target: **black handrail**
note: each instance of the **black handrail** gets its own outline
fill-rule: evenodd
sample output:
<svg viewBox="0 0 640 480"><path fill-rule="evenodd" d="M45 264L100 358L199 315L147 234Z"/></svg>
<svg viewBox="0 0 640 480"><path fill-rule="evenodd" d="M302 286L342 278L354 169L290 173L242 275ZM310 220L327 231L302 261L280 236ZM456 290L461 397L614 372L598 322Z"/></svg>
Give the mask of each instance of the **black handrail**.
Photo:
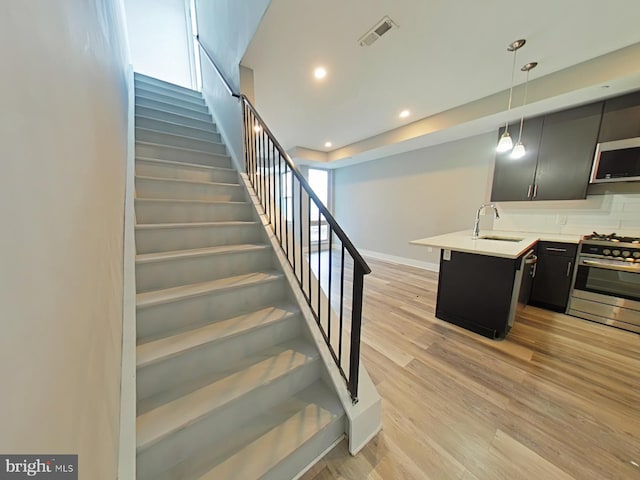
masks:
<svg viewBox="0 0 640 480"><path fill-rule="evenodd" d="M217 74L221 80L227 91L230 95L236 98L240 98L240 94L236 93L231 86L229 81L226 78L222 71L218 67L216 63L202 43L201 43L199 35L195 35L196 40L198 44L208 59Z"/></svg>
<svg viewBox="0 0 640 480"><path fill-rule="evenodd" d="M353 401L357 403L358 389L364 276L372 271L341 227L317 195L245 95L235 93L230 84L196 35L198 43L229 93L242 101L244 149L246 173L277 240L290 265L338 369L345 380ZM345 252L353 261L352 282L350 344L348 375L343 367L343 334L345 330L345 312L349 307L345 305ZM322 269L322 227L326 224L328 244L328 269ZM317 271L312 273L312 226L317 228L317 246L318 250ZM339 273L333 267L334 235L339 243ZM339 275L339 300L334 302L333 277ZM337 345L334 340L336 330L332 330L332 315L339 311L339 323L337 327ZM317 218L311 218L311 203L317 208ZM322 288L323 276L329 279L327 291ZM314 292L312 277L316 277L317 285ZM304 205L304 194L307 201L305 210ZM322 310L323 300L327 308ZM290 171L290 186L287 175ZM304 253L306 247L307 259Z"/></svg>

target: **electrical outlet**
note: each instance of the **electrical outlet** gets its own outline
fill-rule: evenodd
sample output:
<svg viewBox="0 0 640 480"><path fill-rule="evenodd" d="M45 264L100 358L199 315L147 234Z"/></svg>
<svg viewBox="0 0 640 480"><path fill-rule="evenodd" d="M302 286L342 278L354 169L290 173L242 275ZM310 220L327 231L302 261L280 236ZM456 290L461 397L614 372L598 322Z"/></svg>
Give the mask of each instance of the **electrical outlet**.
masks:
<svg viewBox="0 0 640 480"><path fill-rule="evenodd" d="M429 253L433 252L433 248L431 247L427 247L427 252Z"/></svg>
<svg viewBox="0 0 640 480"><path fill-rule="evenodd" d="M556 218L556 224L559 225L566 225L567 221L567 215L563 214L558 214Z"/></svg>

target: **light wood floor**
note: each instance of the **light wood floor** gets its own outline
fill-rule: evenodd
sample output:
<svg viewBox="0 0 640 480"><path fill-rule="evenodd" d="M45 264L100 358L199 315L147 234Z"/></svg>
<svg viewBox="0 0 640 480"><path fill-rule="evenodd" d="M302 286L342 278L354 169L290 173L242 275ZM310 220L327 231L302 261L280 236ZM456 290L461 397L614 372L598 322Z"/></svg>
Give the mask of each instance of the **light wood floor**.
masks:
<svg viewBox="0 0 640 480"><path fill-rule="evenodd" d="M374 272L366 277L362 354L363 360L383 399L383 430L356 458L349 455L344 442L303 476L301 480L360 479L480 480L549 479L640 479L640 335L531 307L503 341L492 341L435 318L437 274L418 269L368 259Z"/></svg>

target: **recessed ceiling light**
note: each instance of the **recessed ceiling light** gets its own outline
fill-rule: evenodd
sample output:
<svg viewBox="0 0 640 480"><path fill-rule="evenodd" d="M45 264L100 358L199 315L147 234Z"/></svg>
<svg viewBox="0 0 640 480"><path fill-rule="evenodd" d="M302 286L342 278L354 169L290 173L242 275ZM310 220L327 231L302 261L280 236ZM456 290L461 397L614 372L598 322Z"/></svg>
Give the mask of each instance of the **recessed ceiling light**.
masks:
<svg viewBox="0 0 640 480"><path fill-rule="evenodd" d="M332 142L328 141L326 142L325 142L324 146L327 148L333 147L331 146L333 145Z"/></svg>
<svg viewBox="0 0 640 480"><path fill-rule="evenodd" d="M404 110L400 112L399 117L402 118L406 118L410 115L410 111L408 110Z"/></svg>
<svg viewBox="0 0 640 480"><path fill-rule="evenodd" d="M325 78L327 74L327 70L323 67L317 67L314 71L314 75L316 79L320 80Z"/></svg>

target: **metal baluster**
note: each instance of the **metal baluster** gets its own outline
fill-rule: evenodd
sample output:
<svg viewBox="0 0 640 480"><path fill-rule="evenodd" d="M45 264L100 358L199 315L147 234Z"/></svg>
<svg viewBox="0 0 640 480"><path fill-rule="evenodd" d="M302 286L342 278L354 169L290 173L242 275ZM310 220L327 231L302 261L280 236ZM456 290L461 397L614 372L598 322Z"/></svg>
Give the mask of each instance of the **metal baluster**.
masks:
<svg viewBox="0 0 640 480"><path fill-rule="evenodd" d="M341 269L340 292L340 307L339 330L339 365L342 370L342 362L341 364L342 356L343 325L344 299L344 273L345 267L344 263L345 257L345 248L344 243L341 242Z"/></svg>
<svg viewBox="0 0 640 480"><path fill-rule="evenodd" d="M265 196L266 201L267 217L270 224L272 223L271 208L271 185L272 181L271 176L270 153L271 149L269 147L270 139L265 133L266 143L266 157L265 161L266 177L267 185L266 198Z"/></svg>
<svg viewBox="0 0 640 480"><path fill-rule="evenodd" d="M256 137L256 193L258 196L258 201L262 201L262 182L260 178L260 156L258 152L258 148L260 145L260 137L257 132L255 128L255 123L253 129L254 134Z"/></svg>
<svg viewBox="0 0 640 480"><path fill-rule="evenodd" d="M260 147L261 147L260 151L261 173L262 188L261 192L262 196L261 203L263 207L263 212L266 213L265 199L266 191L266 180L265 176L266 174L264 152L264 129L261 129L260 140Z"/></svg>
<svg viewBox="0 0 640 480"><path fill-rule="evenodd" d="M276 232L276 228L275 211L276 207L275 194L276 196L275 187L275 145L271 141L271 154L270 158L271 162L271 188L272 192L271 197L271 209L273 217L273 223L274 235Z"/></svg>
<svg viewBox="0 0 640 480"><path fill-rule="evenodd" d="M300 277L298 280L300 283L300 288L304 294L304 269L302 263L302 186L300 186L300 190L298 190L298 198L299 202L298 209L298 228L300 231L300 241L298 242L300 245ZM293 244L293 264L296 264L296 225L295 222L292 226ZM295 214L290 216L295 219ZM293 269L295 273L295 265ZM293 192L291 192L291 193L293 197ZM292 176L293 179L293 173Z"/></svg>
<svg viewBox="0 0 640 480"><path fill-rule="evenodd" d="M312 300L311 277L312 279L311 264L311 210L311 198L307 191L308 203L307 214L308 237L307 241L308 247L308 282L309 302L313 301Z"/></svg>
<svg viewBox="0 0 640 480"><path fill-rule="evenodd" d="M254 147L254 142L255 144L254 138L253 131L251 127L251 122L253 117L253 113L251 111L248 121L248 127L250 146L251 168L251 172L250 181L255 190L255 168Z"/></svg>
<svg viewBox="0 0 640 480"><path fill-rule="evenodd" d="M247 140L248 136L246 126L246 106L243 101L242 108L242 113L243 135L243 146L244 154L245 168L245 172L248 176L249 173L248 154L248 144Z"/></svg>
<svg viewBox="0 0 640 480"><path fill-rule="evenodd" d="M258 161L257 152L258 144L257 133L254 128L255 122L255 114L252 114L252 122L250 127L253 139L253 183L256 194L259 194L258 175Z"/></svg>
<svg viewBox="0 0 640 480"><path fill-rule="evenodd" d="M247 173L250 181L251 181L251 172L252 174L251 165L251 136L250 130L248 127L250 119L250 112L246 106L247 112L245 124L245 132L247 144L247 156L249 160L248 162L250 167Z"/></svg>
<svg viewBox="0 0 640 480"><path fill-rule="evenodd" d="M278 197L279 207L279 240L281 247L283 242L282 233L282 221L283 217L282 204L283 193L282 184L282 156L278 151L278 179L279 193Z"/></svg>
<svg viewBox="0 0 640 480"><path fill-rule="evenodd" d="M318 323L321 324L321 263L321 214L320 209L318 204L315 205L318 209L318 236L317 234L318 240L318 276L317 274L318 282L318 297L317 301L318 305Z"/></svg>
<svg viewBox="0 0 640 480"><path fill-rule="evenodd" d="M331 318L332 306L331 302L332 294L331 290L333 269L332 271L332 229L328 224L329 248L329 253L328 276L328 330L327 328L328 334L329 344L331 344Z"/></svg>
<svg viewBox="0 0 640 480"><path fill-rule="evenodd" d="M257 133L254 128L255 120L255 115L253 122L251 126L252 135L254 136L254 153L253 157L254 167L253 166L254 174L254 188L259 199L259 165L257 147L258 149L258 140Z"/></svg>
<svg viewBox="0 0 640 480"><path fill-rule="evenodd" d="M255 164L254 171L255 191L259 199L259 170L258 147L258 137L257 133L254 128L255 122L255 114L251 127L252 133L254 137L254 162Z"/></svg>
<svg viewBox="0 0 640 480"><path fill-rule="evenodd" d="M265 211L267 218L269 222L271 221L269 207L270 182L269 161L269 139L263 129L263 137L265 153L264 154L264 158L265 184Z"/></svg>
<svg viewBox="0 0 640 480"><path fill-rule="evenodd" d="M290 169L285 163L285 188L287 189L287 193L288 197L285 201L286 205L286 212L289 212L289 209L291 209L293 217L293 180ZM285 251L289 261L289 224L288 220L285 214L285 234L286 238ZM291 178L290 183L287 179Z"/></svg>
<svg viewBox="0 0 640 480"><path fill-rule="evenodd" d="M252 168L251 145L251 132L249 126L250 116L250 112L245 104L246 115L245 122L245 132L247 146L248 169L247 174L249 179L253 187L252 175L253 171Z"/></svg>
<svg viewBox="0 0 640 480"><path fill-rule="evenodd" d="M353 402L357 404L357 389L358 385L360 349L361 325L362 310L363 282L364 272L362 267L359 262L354 262L353 284L352 307L351 336L350 365L349 380L349 388Z"/></svg>

